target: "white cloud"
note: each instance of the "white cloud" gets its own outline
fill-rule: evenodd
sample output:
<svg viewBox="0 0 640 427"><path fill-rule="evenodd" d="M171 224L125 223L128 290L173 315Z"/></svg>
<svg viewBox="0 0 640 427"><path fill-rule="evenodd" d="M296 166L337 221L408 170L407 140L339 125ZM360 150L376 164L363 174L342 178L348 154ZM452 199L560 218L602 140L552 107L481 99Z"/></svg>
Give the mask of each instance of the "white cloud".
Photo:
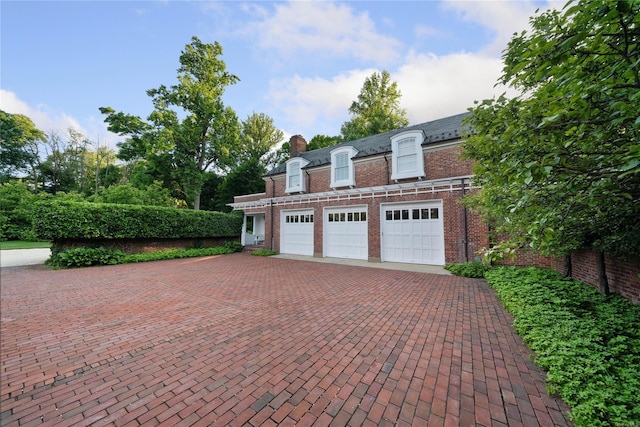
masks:
<svg viewBox="0 0 640 427"><path fill-rule="evenodd" d="M424 38L437 37L441 37L446 36L439 29L421 24L419 24L414 27L414 35L419 39Z"/></svg>
<svg viewBox="0 0 640 427"><path fill-rule="evenodd" d="M460 53L439 57L432 54L420 54L410 53L407 58L405 64L392 74L392 80L397 81L402 94L401 104L407 111L408 118L412 124L419 123L464 112L477 101L493 97L505 92L513 94L513 92L502 87L494 87L501 72L502 62L498 59L476 54Z"/></svg>
<svg viewBox="0 0 640 427"><path fill-rule="evenodd" d="M542 4L538 1L527 0L515 1L475 1L443 0L443 7L447 10L452 10L458 13L465 21L477 23L495 32L495 37L490 45L486 46L483 53L489 55L498 55L506 48L514 33L519 33L523 30L530 30L529 19L538 7L541 11L549 8L558 6L559 1L548 1Z"/></svg>
<svg viewBox="0 0 640 427"><path fill-rule="evenodd" d="M34 107L19 99L16 94L8 90L0 89L0 109L11 114L20 114L26 116L32 120L36 128L41 130L46 133L55 132L61 135L67 135L69 127L81 133L91 140L110 147L115 149L115 142L122 139L122 138L108 131L105 123L92 116L87 119L86 126L82 126L78 120L64 112L56 111L44 104L40 104Z"/></svg>
<svg viewBox="0 0 640 427"><path fill-rule="evenodd" d="M410 53L407 57L404 64L391 74L392 81L397 82L402 93L401 104L407 111L407 115L412 125L464 112L469 108L474 106L474 102L500 95L504 92L513 96L513 90L500 86L494 88L502 69L502 63L499 59L471 53L460 53L439 57L435 55ZM357 99L365 79L377 70L373 69L351 70L339 75L330 80L319 78L305 78L297 75L292 78L272 81L270 98L274 103L274 108L283 112L286 122L299 127L291 130L293 134L312 128L316 132L330 135L339 134L339 124L349 119L348 109L352 102ZM303 134L306 138L312 138L312 134L307 135Z"/></svg>
<svg viewBox="0 0 640 427"><path fill-rule="evenodd" d="M339 127L342 122L348 120L348 110L351 104L357 97L366 78L377 70L371 69L353 70L336 76L330 80L317 77L306 78L296 75L290 78L271 81L269 98L274 104L275 108L283 112L286 121L298 127L298 129L292 129L292 133L302 133L308 140L315 135L305 135L304 133L307 129L314 128L316 133L334 135L339 134Z"/></svg>
<svg viewBox="0 0 640 427"><path fill-rule="evenodd" d="M66 134L66 129L71 128L81 130L82 128L76 119L61 112L55 112L46 105L42 104L35 107L31 107L25 102L19 99L15 93L0 88L0 109L12 114L21 114L30 118L34 123L37 128L45 132L54 131L64 131Z"/></svg>
<svg viewBox="0 0 640 427"><path fill-rule="evenodd" d="M496 85L504 66L499 56L514 33L529 27L528 20L538 4L531 1L464 1L446 0L443 7L458 12L464 20L477 23L495 33L494 40L479 53L459 52L439 56L428 52L409 52L393 67L388 67L393 81L397 82L402 94L401 102L412 124L428 121L467 111L477 101L494 97L506 92L510 97L516 94L512 89ZM377 69L352 69L330 78L295 76L272 81L269 96L275 110L280 110L291 127L298 126L292 133L311 128L315 133L337 134L341 123L349 118L348 109L352 101L356 100L363 83ZM319 49L316 45L305 40L307 18L313 14L313 21L321 22L317 35L325 28L349 28L349 25L340 25L340 13L346 13L353 22L353 13L349 8L328 3L295 2L278 8L274 16L263 21L265 32L273 25L290 34L282 36L280 49L287 52L294 52L298 49ZM413 29L416 37L442 37L446 35L430 27L418 25ZM325 25L323 18L337 19L337 25ZM363 26L374 34L375 25ZM293 11L308 11L298 16ZM365 13L361 18L365 21L370 20ZM324 16L323 11L333 11Z"/></svg>
<svg viewBox="0 0 640 427"><path fill-rule="evenodd" d="M292 58L298 55L320 55L324 57L353 58L381 65L388 64L399 58L398 51L402 43L392 37L377 33L375 24L366 12L356 14L352 8L347 5L330 2L295 1L276 5L273 15L265 9L255 6L251 10L259 19L247 25L241 31L244 35L252 37L262 49L273 49L286 58Z"/></svg>

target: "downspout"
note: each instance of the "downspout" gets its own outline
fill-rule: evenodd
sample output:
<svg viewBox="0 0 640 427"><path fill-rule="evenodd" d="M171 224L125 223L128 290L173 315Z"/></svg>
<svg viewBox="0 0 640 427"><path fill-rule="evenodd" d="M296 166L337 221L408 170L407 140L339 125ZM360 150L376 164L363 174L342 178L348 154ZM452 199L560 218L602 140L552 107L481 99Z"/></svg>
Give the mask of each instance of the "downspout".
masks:
<svg viewBox="0 0 640 427"><path fill-rule="evenodd" d="M467 207L463 205L463 230L464 236L463 234L464 252L465 262L469 262L468 243L468 218ZM462 178L461 183L462 181L462 198L464 198L466 193L465 188L465 178Z"/></svg>
<svg viewBox="0 0 640 427"><path fill-rule="evenodd" d="M310 193L310 176L309 172L305 169L305 173L307 176L307 180L306 193Z"/></svg>
<svg viewBox="0 0 640 427"><path fill-rule="evenodd" d="M385 165L386 175L386 185L388 185L390 184L389 171L389 166L387 156L388 155L384 154Z"/></svg>
<svg viewBox="0 0 640 427"><path fill-rule="evenodd" d="M275 195L275 183L273 177L268 177L271 179L272 185L272 195L270 199L270 237L271 235L270 244L270 249L274 251L274 216L273 218L274 212L273 199Z"/></svg>

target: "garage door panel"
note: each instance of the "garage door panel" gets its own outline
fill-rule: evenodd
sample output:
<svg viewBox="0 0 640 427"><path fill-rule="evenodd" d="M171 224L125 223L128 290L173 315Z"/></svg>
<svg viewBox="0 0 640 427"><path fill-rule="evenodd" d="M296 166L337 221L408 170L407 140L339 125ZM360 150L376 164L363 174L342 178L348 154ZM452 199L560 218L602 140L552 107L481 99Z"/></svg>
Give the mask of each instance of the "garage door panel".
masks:
<svg viewBox="0 0 640 427"><path fill-rule="evenodd" d="M442 202L424 202L408 205L384 205L382 209L381 223L382 237L382 255L383 261L444 265L444 233L442 217Z"/></svg>
<svg viewBox="0 0 640 427"><path fill-rule="evenodd" d="M324 256L329 257L359 259L367 260L368 256L368 227L366 207L352 207L348 208L326 208L324 216L324 231L325 251Z"/></svg>
<svg viewBox="0 0 640 427"><path fill-rule="evenodd" d="M313 256L314 219L313 210L308 211L283 211L281 215L281 242L280 253Z"/></svg>

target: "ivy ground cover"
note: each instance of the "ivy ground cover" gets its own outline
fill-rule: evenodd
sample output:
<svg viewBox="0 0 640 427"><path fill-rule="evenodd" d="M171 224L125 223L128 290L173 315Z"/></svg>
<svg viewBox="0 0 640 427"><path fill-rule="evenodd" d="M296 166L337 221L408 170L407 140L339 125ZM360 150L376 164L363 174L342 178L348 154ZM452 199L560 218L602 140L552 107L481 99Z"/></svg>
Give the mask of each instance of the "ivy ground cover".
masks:
<svg viewBox="0 0 640 427"><path fill-rule="evenodd" d="M505 307L514 317L515 330L535 353L535 362L547 372L547 387L550 394L559 394L572 409L571 416L576 426L640 426L640 306L635 306L618 295L606 296L580 282L562 278L557 272L535 268L497 267L486 272L485 277L497 293Z"/></svg>

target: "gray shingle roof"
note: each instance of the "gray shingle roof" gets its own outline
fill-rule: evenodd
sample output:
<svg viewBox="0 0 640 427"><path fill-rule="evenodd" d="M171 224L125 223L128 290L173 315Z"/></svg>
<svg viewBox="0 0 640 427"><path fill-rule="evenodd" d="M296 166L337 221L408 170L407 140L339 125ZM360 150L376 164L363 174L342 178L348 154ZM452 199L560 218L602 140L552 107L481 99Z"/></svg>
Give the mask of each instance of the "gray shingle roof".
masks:
<svg viewBox="0 0 640 427"><path fill-rule="evenodd" d="M420 130L424 133L425 137L423 145L450 140L459 139L466 127L463 127L462 120L471 113L462 113L456 115L395 130L319 149L305 152L298 153L294 158L301 157L309 162L305 167L306 169L321 165L330 164L331 158L331 151L341 146L351 146L357 149L358 152L354 159L391 152L391 138L396 134L408 131ZM265 174L265 176L276 175L286 172L286 164L283 163Z"/></svg>

